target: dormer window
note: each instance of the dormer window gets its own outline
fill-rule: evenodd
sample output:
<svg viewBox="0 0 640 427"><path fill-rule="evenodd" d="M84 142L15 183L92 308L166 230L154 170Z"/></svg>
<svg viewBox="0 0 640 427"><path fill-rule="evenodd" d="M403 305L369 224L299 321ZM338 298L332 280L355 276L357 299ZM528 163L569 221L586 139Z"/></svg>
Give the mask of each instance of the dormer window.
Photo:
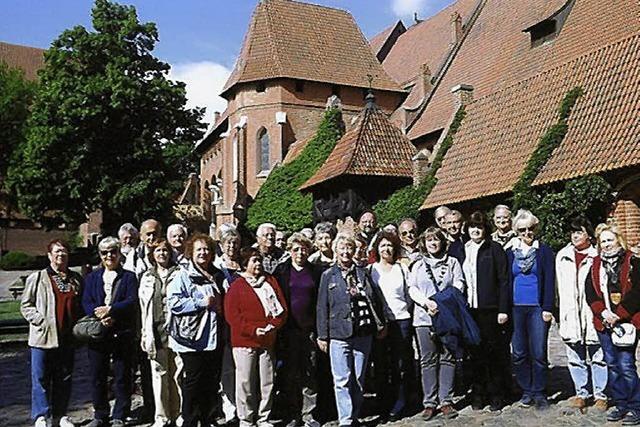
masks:
<svg viewBox="0 0 640 427"><path fill-rule="evenodd" d="M534 48L540 46L553 40L559 35L576 0L568 0L564 6L550 17L535 24L524 30L524 32L529 32L531 39L531 47Z"/></svg>
<svg viewBox="0 0 640 427"><path fill-rule="evenodd" d="M265 92L266 87L265 82L259 81L261 82L257 82L256 87L256 91L260 93Z"/></svg>

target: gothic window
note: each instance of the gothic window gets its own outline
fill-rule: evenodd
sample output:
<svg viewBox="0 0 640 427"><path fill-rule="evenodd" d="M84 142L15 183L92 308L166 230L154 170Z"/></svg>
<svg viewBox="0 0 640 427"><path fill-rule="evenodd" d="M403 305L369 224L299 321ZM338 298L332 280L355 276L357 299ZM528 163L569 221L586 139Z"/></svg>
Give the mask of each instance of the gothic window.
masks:
<svg viewBox="0 0 640 427"><path fill-rule="evenodd" d="M264 172L269 171L270 167L270 142L268 134L266 128L261 128L258 134L257 143L258 147L258 166L257 170L260 172Z"/></svg>

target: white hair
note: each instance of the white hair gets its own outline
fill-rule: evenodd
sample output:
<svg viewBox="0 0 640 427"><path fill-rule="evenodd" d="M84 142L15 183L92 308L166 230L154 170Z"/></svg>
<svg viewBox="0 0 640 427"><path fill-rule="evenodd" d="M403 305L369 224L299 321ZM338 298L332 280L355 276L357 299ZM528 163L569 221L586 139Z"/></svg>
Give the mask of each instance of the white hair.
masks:
<svg viewBox="0 0 640 427"><path fill-rule="evenodd" d="M451 212L451 209L446 206L439 206L434 212L434 216L436 219L439 215L437 214L443 211L445 216Z"/></svg>
<svg viewBox="0 0 640 427"><path fill-rule="evenodd" d="M333 246L332 249L335 254L337 251L338 245L341 243L345 243L352 246L355 249L356 245L355 239L353 235L348 233L344 233L340 233L339 232L333 242Z"/></svg>
<svg viewBox="0 0 640 427"><path fill-rule="evenodd" d="M256 236L261 237L263 237L267 229L271 229L275 232L277 229L275 225L271 223L263 223L258 226L256 233Z"/></svg>
<svg viewBox="0 0 640 427"><path fill-rule="evenodd" d="M172 224L167 228L167 239L169 239L172 232L176 230L181 230L185 237L185 239L188 235L188 233L187 229L184 225L178 223Z"/></svg>
<svg viewBox="0 0 640 427"><path fill-rule="evenodd" d="M510 209L507 205L500 204L494 207L494 217L499 210L503 210L507 212L511 217L512 213Z"/></svg>
<svg viewBox="0 0 640 427"><path fill-rule="evenodd" d="M139 237L139 232L138 230L133 224L129 223L123 223L119 229L118 234L119 238L122 238L124 233L129 233L132 237L137 238Z"/></svg>
<svg viewBox="0 0 640 427"><path fill-rule="evenodd" d="M512 228L517 231L519 224L523 222L529 224L533 226L538 226L539 220L531 211L524 209L517 210L518 211L513 219L513 223Z"/></svg>
<svg viewBox="0 0 640 427"><path fill-rule="evenodd" d="M118 248L120 243L118 239L112 236L108 236L100 240L99 244L98 242L98 247L99 251L107 250L113 248Z"/></svg>

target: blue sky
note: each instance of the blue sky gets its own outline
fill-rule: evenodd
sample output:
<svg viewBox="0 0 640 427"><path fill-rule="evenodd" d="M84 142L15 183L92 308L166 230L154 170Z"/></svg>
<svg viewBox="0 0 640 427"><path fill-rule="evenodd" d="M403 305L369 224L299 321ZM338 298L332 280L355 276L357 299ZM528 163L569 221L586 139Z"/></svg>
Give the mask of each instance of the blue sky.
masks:
<svg viewBox="0 0 640 427"><path fill-rule="evenodd" d="M192 105L206 106L208 119L212 114L212 110L224 110L224 102L217 95L233 65L253 10L258 0L127 0L119 2L134 5L141 20L155 22L159 30L160 39L154 54L173 65L172 77L186 82L188 86L188 96ZM89 0L2 0L3 12L0 16L0 41L46 48L61 31L79 24L90 28L90 11L93 1ZM351 12L365 35L371 37L398 19L402 19L407 23L411 23L414 10L422 17L430 16L448 4L453 0L305 0L315 3L347 10Z"/></svg>

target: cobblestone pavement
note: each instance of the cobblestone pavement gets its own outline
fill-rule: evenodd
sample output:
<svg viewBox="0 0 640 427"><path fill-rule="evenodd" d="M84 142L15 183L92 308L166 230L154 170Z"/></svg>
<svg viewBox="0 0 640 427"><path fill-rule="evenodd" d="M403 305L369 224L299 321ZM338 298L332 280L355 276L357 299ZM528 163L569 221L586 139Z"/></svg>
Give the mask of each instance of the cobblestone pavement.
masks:
<svg viewBox="0 0 640 427"><path fill-rule="evenodd" d="M497 414L486 411L473 411L470 406L463 407L458 418L451 420L446 420L439 416L427 422L422 421L418 415L405 418L399 422L384 424L391 427L400 426L438 426L442 425L471 427L482 426L580 426L602 425L606 423L604 414L590 408L583 413L567 407L566 399L573 394L573 387L566 366L566 359L563 345L554 326L551 331L549 349L551 375L548 389L552 404L549 410L541 412L531 408L520 408L515 405L509 406ZM0 426L24 426L31 425L29 414L30 406L30 372L29 353L24 343L6 345L0 348ZM80 349L76 355L70 415L75 422L83 424L89 421L91 414L90 394L86 351ZM140 405L140 399L137 395L134 401L134 408ZM376 425L376 418L369 418L367 424ZM332 422L327 426L334 426L338 423Z"/></svg>

